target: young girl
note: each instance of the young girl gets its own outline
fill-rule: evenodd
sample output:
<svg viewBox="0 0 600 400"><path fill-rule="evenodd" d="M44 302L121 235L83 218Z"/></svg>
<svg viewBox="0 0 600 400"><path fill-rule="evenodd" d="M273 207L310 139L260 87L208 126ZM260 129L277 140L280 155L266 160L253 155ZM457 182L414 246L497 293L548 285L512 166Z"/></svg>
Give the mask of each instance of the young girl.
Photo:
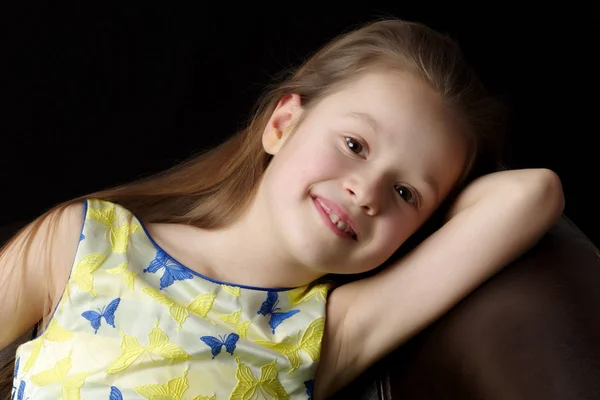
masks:
<svg viewBox="0 0 600 400"><path fill-rule="evenodd" d="M325 399L450 309L466 295L534 244L563 211L563 196L559 177L545 169L499 171L479 176L477 167L490 160L498 134L497 107L465 64L453 41L417 23L381 19L338 37L306 61L297 71L264 95L249 126L217 148L158 176L62 203L31 224L5 245L0 256L1 281L0 349L38 325L36 338L19 346L8 376L14 399L232 399ZM425 230L437 216L444 217L427 238L414 247L409 240ZM338 276L352 277L341 285Z"/></svg>

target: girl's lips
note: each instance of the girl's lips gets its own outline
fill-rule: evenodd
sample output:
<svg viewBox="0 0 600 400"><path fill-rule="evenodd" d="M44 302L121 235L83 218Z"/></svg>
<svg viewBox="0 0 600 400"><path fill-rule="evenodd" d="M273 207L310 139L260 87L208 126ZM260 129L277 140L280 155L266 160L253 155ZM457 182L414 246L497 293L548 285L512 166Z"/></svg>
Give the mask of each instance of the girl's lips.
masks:
<svg viewBox="0 0 600 400"><path fill-rule="evenodd" d="M354 240L358 240L358 233L355 227L355 223L351 220L346 212L337 204L325 198L318 196L313 196L313 201L317 209L318 210L327 226L337 235L344 238ZM329 216L330 213L334 213L351 228L354 233L354 235L344 232L337 228L337 225L332 222Z"/></svg>

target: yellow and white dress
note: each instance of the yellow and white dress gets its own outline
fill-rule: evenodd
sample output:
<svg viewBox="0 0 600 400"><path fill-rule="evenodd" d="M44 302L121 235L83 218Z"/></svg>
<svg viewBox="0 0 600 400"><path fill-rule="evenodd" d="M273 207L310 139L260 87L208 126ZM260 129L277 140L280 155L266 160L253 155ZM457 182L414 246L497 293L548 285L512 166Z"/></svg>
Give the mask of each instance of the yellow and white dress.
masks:
<svg viewBox="0 0 600 400"><path fill-rule="evenodd" d="M319 358L324 327L327 286L273 289L250 287L215 281L188 269L159 247L136 216L121 206L109 202L93 199L85 202L85 218L75 260L63 295L48 326L37 338L23 344L17 349L13 398L17 400L34 399L185 399L194 400L309 399L312 394L313 379Z"/></svg>

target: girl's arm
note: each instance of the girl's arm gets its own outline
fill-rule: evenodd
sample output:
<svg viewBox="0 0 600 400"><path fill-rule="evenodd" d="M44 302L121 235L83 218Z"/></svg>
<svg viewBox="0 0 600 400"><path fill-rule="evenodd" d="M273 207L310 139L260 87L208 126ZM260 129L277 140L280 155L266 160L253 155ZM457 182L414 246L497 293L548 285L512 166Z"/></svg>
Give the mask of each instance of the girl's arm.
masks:
<svg viewBox="0 0 600 400"><path fill-rule="evenodd" d="M73 262L83 221L83 203L67 206L62 213L52 212L41 223L38 230L33 229L35 222L16 235L0 253L0 349L4 348L24 334L40 321L51 314L61 296ZM31 239L29 247L25 250L28 235Z"/></svg>
<svg viewBox="0 0 600 400"><path fill-rule="evenodd" d="M328 302L328 312L321 363L316 380L317 399L321 399L348 383L368 367L440 317L485 281L536 243L563 212L564 200L560 178L549 169L526 169L498 172L478 178L460 193L451 210L448 221L414 250L389 268L374 276L345 285L333 291Z"/></svg>

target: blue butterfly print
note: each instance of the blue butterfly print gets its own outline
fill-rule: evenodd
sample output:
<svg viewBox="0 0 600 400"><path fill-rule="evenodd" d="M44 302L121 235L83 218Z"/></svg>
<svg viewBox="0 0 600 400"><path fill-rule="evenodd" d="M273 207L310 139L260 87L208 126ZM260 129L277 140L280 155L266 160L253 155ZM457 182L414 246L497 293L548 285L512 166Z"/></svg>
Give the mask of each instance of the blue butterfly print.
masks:
<svg viewBox="0 0 600 400"><path fill-rule="evenodd" d="M16 393L16 400L25 400L24 393L26 385L26 382L23 380L21 380L20 384L17 390L13 392L11 396L11 400L14 400L15 399L15 395ZM13 389L17 389L14 387L13 385Z"/></svg>
<svg viewBox="0 0 600 400"><path fill-rule="evenodd" d="M236 347L236 344L239 339L239 334L231 333L222 338L221 337L217 338L212 336L202 336L200 339L206 344L211 347L212 359L213 359L220 353L223 346L225 346L226 351L232 355Z"/></svg>
<svg viewBox="0 0 600 400"><path fill-rule="evenodd" d="M276 308L279 302L277 292L268 291L266 300L262 304L257 314L261 314L265 316L269 314L271 315L269 322L273 334L275 333L275 329L285 320L291 317L301 310L296 309L285 312L275 312L281 308Z"/></svg>
<svg viewBox="0 0 600 400"><path fill-rule="evenodd" d="M20 361L20 357L16 357L15 365L13 375L14 382L17 378ZM21 398L24 391L25 385L25 381L21 381L21 383L19 387L19 391L21 394ZM13 383L13 388L11 396L11 400L14 400L15 394L17 393L16 388Z"/></svg>
<svg viewBox="0 0 600 400"><path fill-rule="evenodd" d="M117 387L113 386L111 386L110 394L109 396L109 400L123 400L123 397L121 392Z"/></svg>
<svg viewBox="0 0 600 400"><path fill-rule="evenodd" d="M120 302L120 298L117 298L112 301L107 306L102 309L98 309L98 311L86 311L80 315L90 321L92 328L94 328L96 334L101 325L101 320L103 316L107 324L115 328L114 319L115 318L114 314Z"/></svg>
<svg viewBox="0 0 600 400"><path fill-rule="evenodd" d="M15 360L15 365L14 369L13 378L16 379L18 374L18 372L20 361L20 357L17 357L16 362Z"/></svg>
<svg viewBox="0 0 600 400"><path fill-rule="evenodd" d="M308 400L312 400L313 395L314 381L314 380L310 379L312 380L305 381L304 384L307 390L306 391L307 397L308 395Z"/></svg>
<svg viewBox="0 0 600 400"><path fill-rule="evenodd" d="M79 240L81 241L85 239L85 236L82 232L80 235L80 239Z"/></svg>
<svg viewBox="0 0 600 400"><path fill-rule="evenodd" d="M169 257L163 250L157 249L156 257L151 261L148 267L143 270L143 272L155 273L164 268L165 270L160 280L160 290L170 286L177 280L193 279L193 275L190 270Z"/></svg>

